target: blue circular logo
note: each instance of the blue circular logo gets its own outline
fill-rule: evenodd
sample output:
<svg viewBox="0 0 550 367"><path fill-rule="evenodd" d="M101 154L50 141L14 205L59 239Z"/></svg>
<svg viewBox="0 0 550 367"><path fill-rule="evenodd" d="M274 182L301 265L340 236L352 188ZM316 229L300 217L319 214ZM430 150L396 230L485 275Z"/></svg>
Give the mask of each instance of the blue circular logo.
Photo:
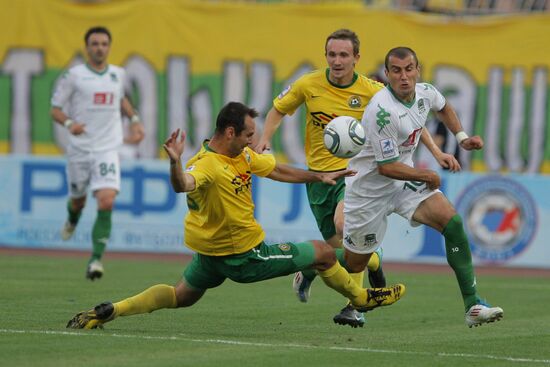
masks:
<svg viewBox="0 0 550 367"><path fill-rule="evenodd" d="M472 253L479 258L491 262L503 262L515 256L527 248L531 242L537 229L538 217L535 203L528 191L519 183L510 179L497 176L479 178L466 187L457 200L457 210L464 220L464 226L469 237Z"/></svg>

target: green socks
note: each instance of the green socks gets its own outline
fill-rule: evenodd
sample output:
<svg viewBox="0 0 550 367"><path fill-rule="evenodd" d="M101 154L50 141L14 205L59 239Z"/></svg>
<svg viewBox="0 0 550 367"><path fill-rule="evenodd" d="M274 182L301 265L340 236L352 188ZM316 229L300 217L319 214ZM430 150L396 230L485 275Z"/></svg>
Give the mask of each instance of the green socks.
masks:
<svg viewBox="0 0 550 367"><path fill-rule="evenodd" d="M110 236L111 230L111 218L112 210L98 210L96 220L93 226L92 231L92 239L93 249L91 261L96 260L100 260L104 252L105 248Z"/></svg>
<svg viewBox="0 0 550 367"><path fill-rule="evenodd" d="M68 216L68 220L71 224L76 225L81 217L82 211L74 211L72 207L71 200L68 200L67 204Z"/></svg>
<svg viewBox="0 0 550 367"><path fill-rule="evenodd" d="M448 263L454 271L460 288L466 311L473 305L479 303L479 298L476 289L476 279L474 273L470 249L467 237L463 227L463 223L460 216L457 214L451 218L451 219L445 227L442 233L445 239L445 243L446 255Z"/></svg>

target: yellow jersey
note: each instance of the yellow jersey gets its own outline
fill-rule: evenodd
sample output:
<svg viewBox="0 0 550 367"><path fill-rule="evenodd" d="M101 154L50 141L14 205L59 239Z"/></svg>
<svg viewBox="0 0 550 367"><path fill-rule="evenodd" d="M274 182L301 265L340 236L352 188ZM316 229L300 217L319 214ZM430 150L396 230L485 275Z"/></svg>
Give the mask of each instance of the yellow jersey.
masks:
<svg viewBox="0 0 550 367"><path fill-rule="evenodd" d="M326 125L334 118L340 116L351 116L361 121L364 109L374 94L384 87L383 84L370 79L365 76L354 73L354 77L351 83L345 86L339 86L332 83L328 80L329 68L325 70L317 70L304 75L280 93L273 101L274 108L282 113L292 115L301 104L305 103L306 109L306 125L305 146L306 162L309 169L317 171L333 171L346 168L348 160L335 157L324 147L323 136L323 131Z"/></svg>
<svg viewBox="0 0 550 367"><path fill-rule="evenodd" d="M194 190L187 193L187 202L189 210L184 222L185 231L185 244L194 251L208 256L222 256L243 253L258 245L265 238L265 233L254 217L254 207L251 190L252 174L263 176L269 175L275 167L275 160L272 155L255 153L252 149L246 147L241 154L234 158L219 154L209 148L206 141L200 151L187 162L185 171L195 178L196 186Z"/></svg>

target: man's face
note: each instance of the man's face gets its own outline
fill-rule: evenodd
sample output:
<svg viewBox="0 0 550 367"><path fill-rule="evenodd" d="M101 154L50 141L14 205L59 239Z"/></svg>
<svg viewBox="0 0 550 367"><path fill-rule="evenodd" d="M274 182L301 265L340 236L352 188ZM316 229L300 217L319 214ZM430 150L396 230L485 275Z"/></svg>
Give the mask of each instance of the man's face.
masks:
<svg viewBox="0 0 550 367"><path fill-rule="evenodd" d="M244 122L245 128L239 135L235 135L233 141L232 148L235 154L240 154L246 146L251 146L255 131L255 122L253 118L247 115Z"/></svg>
<svg viewBox="0 0 550 367"><path fill-rule="evenodd" d="M419 76L419 68L413 55L409 55L403 59L394 56L390 56L388 62L388 68L385 72L391 87L397 95L397 96L404 100L414 94L415 86Z"/></svg>
<svg viewBox="0 0 550 367"><path fill-rule="evenodd" d="M97 65L103 64L107 59L109 53L110 47L110 43L108 35L103 33L92 33L89 37L87 42L86 49L90 63Z"/></svg>
<svg viewBox="0 0 550 367"><path fill-rule="evenodd" d="M330 71L330 76L332 81L340 81L351 82L355 68L355 64L359 59L359 55L353 55L353 43L349 40L330 39L326 46L326 58Z"/></svg>

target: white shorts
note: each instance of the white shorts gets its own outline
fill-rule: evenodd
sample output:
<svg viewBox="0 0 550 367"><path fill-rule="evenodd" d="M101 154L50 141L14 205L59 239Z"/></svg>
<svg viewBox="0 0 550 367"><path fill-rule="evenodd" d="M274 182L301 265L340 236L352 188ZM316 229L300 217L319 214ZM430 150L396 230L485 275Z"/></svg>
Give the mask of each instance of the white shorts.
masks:
<svg viewBox="0 0 550 367"><path fill-rule="evenodd" d="M387 227L387 216L396 213L408 220L411 226L415 227L421 224L411 219L421 202L441 191L428 189L425 183L414 183L396 180L392 189L385 191L383 195L374 198L356 197L346 191L344 213L343 247L356 254L365 254L374 252L379 248L384 237Z"/></svg>
<svg viewBox="0 0 550 367"><path fill-rule="evenodd" d="M67 169L67 173L69 188L69 196L72 198L80 198L86 196L89 188L93 192L101 189L110 188L120 192L120 184L121 178L119 156L117 151L108 151L96 153L81 153L71 154L68 158Z"/></svg>

